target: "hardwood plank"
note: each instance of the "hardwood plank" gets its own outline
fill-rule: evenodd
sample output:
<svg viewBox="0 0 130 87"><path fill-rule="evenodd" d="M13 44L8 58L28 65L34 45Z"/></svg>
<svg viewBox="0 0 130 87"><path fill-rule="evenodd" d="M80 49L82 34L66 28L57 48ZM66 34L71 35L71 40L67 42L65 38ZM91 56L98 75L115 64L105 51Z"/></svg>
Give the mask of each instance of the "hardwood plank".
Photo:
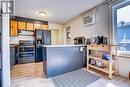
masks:
<svg viewBox="0 0 130 87"><path fill-rule="evenodd" d="M11 78L13 79L17 78L30 77L30 76L33 77L38 77L42 78L46 76L45 75L43 71L43 62L38 62L40 63L33 63L21 64L15 65L11 71Z"/></svg>

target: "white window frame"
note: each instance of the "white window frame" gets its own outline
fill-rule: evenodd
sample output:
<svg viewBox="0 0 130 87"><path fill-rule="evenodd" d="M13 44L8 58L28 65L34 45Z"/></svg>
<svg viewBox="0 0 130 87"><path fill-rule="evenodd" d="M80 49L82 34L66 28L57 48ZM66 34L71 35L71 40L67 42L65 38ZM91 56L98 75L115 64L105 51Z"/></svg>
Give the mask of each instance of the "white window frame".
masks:
<svg viewBox="0 0 130 87"><path fill-rule="evenodd" d="M115 44L117 44L117 39L116 41L117 37L116 35L117 35L116 31L117 33L117 16L116 18L117 14L117 9L124 7L128 5L130 5L130 0L125 0L123 1L119 1L113 4L112 7L112 42ZM129 56L130 58L130 51L118 51L118 55L121 56Z"/></svg>

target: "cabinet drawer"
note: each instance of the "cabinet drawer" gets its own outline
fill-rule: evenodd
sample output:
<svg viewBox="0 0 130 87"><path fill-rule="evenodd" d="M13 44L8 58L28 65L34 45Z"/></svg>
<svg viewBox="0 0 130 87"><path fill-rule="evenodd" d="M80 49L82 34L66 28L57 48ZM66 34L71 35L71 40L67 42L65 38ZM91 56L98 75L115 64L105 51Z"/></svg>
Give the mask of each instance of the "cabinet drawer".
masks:
<svg viewBox="0 0 130 87"><path fill-rule="evenodd" d="M96 45L88 45L88 49L95 50L99 49L98 48L98 46Z"/></svg>
<svg viewBox="0 0 130 87"><path fill-rule="evenodd" d="M87 49L94 50L107 51L109 51L109 48L111 48L107 45L88 45L87 47L89 48Z"/></svg>
<svg viewBox="0 0 130 87"><path fill-rule="evenodd" d="M103 51L109 51L109 48L111 48L107 45L98 45L98 48L96 49Z"/></svg>

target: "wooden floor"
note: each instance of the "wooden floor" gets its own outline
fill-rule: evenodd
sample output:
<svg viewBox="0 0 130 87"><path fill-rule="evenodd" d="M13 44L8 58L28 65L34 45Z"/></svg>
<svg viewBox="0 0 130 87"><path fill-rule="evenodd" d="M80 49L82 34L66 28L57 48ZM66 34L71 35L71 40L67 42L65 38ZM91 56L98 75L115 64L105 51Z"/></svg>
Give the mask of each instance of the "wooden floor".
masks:
<svg viewBox="0 0 130 87"><path fill-rule="evenodd" d="M45 75L43 71L43 62L38 62L40 63L33 63L21 64L15 65L11 71L11 78L14 79L28 77L37 77L41 78L45 77Z"/></svg>
<svg viewBox="0 0 130 87"><path fill-rule="evenodd" d="M43 63L41 62L39 63L33 63L23 64L15 65L11 71L11 87L55 87L53 81L50 79L45 78L45 75L43 71ZM98 72L100 74L98 74L94 72L91 72L102 77L102 79L94 83L92 83L90 87L130 87L130 80L126 79L128 78L121 77L119 76L113 78L115 79L111 80L106 78L108 77ZM110 86L106 86L106 84L112 85ZM112 86L113 84L117 86Z"/></svg>

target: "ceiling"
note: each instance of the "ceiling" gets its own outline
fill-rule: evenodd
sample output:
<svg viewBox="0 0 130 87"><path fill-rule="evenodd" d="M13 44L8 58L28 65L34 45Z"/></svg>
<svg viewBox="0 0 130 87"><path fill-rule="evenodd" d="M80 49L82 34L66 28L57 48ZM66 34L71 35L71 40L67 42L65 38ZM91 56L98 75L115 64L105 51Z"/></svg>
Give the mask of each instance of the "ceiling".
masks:
<svg viewBox="0 0 130 87"><path fill-rule="evenodd" d="M36 19L50 21L48 22L64 23L74 18L84 12L96 6L106 0L15 0L15 15L18 16L31 18ZM39 11L44 11L48 13L47 17L41 17L39 14L38 16L38 12L41 12Z"/></svg>

